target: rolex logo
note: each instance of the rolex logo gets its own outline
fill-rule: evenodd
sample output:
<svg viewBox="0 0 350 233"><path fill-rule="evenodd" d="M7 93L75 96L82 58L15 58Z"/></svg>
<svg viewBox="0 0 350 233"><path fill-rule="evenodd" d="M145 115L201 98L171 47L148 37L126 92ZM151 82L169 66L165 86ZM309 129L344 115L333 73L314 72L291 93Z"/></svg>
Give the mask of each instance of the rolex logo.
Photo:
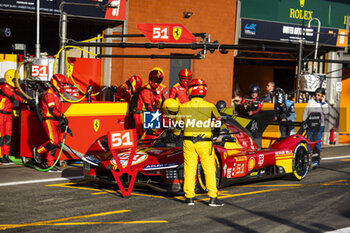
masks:
<svg viewBox="0 0 350 233"><path fill-rule="evenodd" d="M300 6L303 7L304 7L305 1L306 0L300 0Z"/></svg>

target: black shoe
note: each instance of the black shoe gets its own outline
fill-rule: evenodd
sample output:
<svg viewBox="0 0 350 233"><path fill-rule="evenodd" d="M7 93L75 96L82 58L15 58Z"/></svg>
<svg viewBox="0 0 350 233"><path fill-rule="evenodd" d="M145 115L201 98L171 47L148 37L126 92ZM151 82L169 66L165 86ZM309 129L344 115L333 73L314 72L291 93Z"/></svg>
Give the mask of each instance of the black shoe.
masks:
<svg viewBox="0 0 350 233"><path fill-rule="evenodd" d="M209 205L209 206L214 207L224 206L224 202L223 204L218 198L210 198Z"/></svg>
<svg viewBox="0 0 350 233"><path fill-rule="evenodd" d="M0 163L2 163L4 165L8 165L15 164L9 159L8 155L2 155L4 156L0 158Z"/></svg>
<svg viewBox="0 0 350 233"><path fill-rule="evenodd" d="M33 149L33 157L35 162L39 164L42 162L41 155L37 152L37 148L35 146Z"/></svg>
<svg viewBox="0 0 350 233"><path fill-rule="evenodd" d="M51 169L46 172L62 172L60 169L55 166L56 167L54 167Z"/></svg>
<svg viewBox="0 0 350 233"><path fill-rule="evenodd" d="M186 198L185 201L186 204L189 205L194 205L194 198Z"/></svg>

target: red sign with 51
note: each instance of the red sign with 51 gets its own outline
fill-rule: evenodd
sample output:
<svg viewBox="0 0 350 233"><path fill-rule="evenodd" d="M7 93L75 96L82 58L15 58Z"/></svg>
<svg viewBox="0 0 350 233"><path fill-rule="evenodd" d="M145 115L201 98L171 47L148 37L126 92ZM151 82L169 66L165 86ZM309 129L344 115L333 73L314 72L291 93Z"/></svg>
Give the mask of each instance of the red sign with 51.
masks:
<svg viewBox="0 0 350 233"><path fill-rule="evenodd" d="M159 42L180 43L189 43L196 42L196 39L194 35L181 24L138 24L137 26L140 31L152 42Z"/></svg>

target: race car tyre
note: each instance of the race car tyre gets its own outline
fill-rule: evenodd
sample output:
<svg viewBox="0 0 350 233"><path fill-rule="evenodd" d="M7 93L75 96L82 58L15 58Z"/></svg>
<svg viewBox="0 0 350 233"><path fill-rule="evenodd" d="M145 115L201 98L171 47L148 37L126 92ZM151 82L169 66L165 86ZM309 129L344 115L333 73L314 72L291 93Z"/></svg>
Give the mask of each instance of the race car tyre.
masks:
<svg viewBox="0 0 350 233"><path fill-rule="evenodd" d="M197 169L197 174L196 189L196 193L205 193L209 190L206 189L205 180L205 176L204 171L201 165L200 161L199 161ZM217 153L215 153L216 169L216 184L218 188L220 184L221 174L221 162Z"/></svg>
<svg viewBox="0 0 350 233"><path fill-rule="evenodd" d="M307 144L300 142L296 147L294 151L293 166L293 175L296 180L302 180L308 173L310 165L310 154L308 150Z"/></svg>

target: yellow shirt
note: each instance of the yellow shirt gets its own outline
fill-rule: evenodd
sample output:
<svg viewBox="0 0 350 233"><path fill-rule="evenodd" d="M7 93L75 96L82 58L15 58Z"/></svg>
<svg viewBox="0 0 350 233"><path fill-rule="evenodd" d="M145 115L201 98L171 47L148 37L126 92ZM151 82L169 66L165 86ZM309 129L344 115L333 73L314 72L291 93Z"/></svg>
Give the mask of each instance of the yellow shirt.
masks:
<svg viewBox="0 0 350 233"><path fill-rule="evenodd" d="M181 131L180 127L184 128L184 136L193 136L204 135L202 136L209 139L212 135L212 131L211 133L212 128L221 126L221 121L216 121L220 116L220 115L214 104L208 102L199 97L194 97L190 101L180 105L180 109L176 117L174 133L176 135L180 135Z"/></svg>

